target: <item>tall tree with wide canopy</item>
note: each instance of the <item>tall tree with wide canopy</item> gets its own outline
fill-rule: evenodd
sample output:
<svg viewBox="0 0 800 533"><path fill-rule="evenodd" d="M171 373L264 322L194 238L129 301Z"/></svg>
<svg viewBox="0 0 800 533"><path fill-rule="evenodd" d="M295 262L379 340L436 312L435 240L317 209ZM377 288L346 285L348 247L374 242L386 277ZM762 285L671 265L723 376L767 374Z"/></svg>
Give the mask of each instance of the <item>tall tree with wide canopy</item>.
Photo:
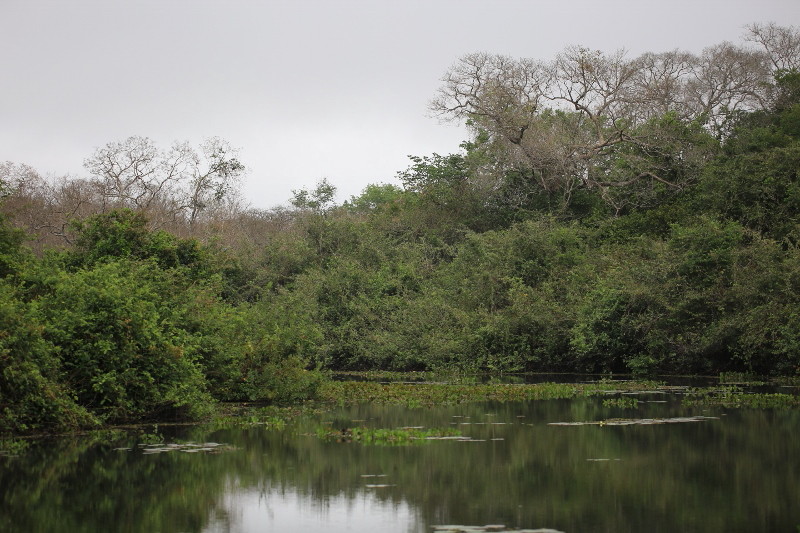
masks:
<svg viewBox="0 0 800 533"><path fill-rule="evenodd" d="M444 82L429 108L442 118L465 122L478 136L483 135L505 168L524 172L545 191L560 193L566 206L577 188L594 189L619 212L629 204L643 204L651 194L638 194L654 188L675 192L685 187L711 154L716 140L724 139L739 113L768 107L774 92L774 77L779 70L796 64L800 55L798 29L751 26L747 39L760 44L761 48L725 42L705 49L700 55L679 51L646 54L630 59L624 49L610 54L581 47L568 47L549 62L480 53L465 55L446 72Z"/></svg>

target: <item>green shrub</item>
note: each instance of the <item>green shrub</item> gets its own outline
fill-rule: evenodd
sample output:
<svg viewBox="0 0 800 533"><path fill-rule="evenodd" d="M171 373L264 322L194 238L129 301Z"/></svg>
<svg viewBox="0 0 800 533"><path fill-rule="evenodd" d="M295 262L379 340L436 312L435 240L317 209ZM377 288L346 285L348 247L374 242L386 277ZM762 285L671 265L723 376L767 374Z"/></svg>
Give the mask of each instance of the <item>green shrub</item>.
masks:
<svg viewBox="0 0 800 533"><path fill-rule="evenodd" d="M94 269L62 274L55 279L48 293L35 302L36 314L44 326L43 337L54 346L59 360L64 383L74 394L79 404L89 409L105 421L117 421L159 417L184 416L195 417L207 412L210 402L202 369L193 353L187 353L188 334L174 323L176 314L168 297L175 289L161 271L152 264L117 261L98 265Z"/></svg>
<svg viewBox="0 0 800 533"><path fill-rule="evenodd" d="M0 281L0 432L61 431L91 426L97 423L96 419L76 403L69 390L59 382L59 362L52 344L46 341L43 336L44 328L30 312L27 306L15 298L12 288Z"/></svg>

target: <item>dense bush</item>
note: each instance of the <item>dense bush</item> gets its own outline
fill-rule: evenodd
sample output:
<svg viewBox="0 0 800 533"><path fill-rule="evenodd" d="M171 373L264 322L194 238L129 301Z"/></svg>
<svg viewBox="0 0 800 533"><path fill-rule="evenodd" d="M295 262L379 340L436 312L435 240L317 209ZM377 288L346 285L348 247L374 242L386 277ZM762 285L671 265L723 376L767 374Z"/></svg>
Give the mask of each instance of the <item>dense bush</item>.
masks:
<svg viewBox="0 0 800 533"><path fill-rule="evenodd" d="M113 212L76 223L78 237L75 249L36 260L24 252L19 235L3 226L6 277L0 281L0 404L3 414L0 430L15 432L70 429L103 423L172 418L193 419L209 414L218 400L300 401L315 395L320 373L306 370L308 350L302 347L315 339L311 325L307 337L292 319L294 308L268 307L225 302L225 288L230 284L211 251L195 241L181 240L162 232L149 232L142 217L130 211Z"/></svg>
<svg viewBox="0 0 800 533"><path fill-rule="evenodd" d="M68 388L60 380L60 363L54 352L53 347L43 336L43 327L30 312L25 304L16 299L13 288L0 280L0 431L22 432L38 429L60 430L97 424L97 420L83 407L78 404Z"/></svg>
<svg viewBox="0 0 800 533"><path fill-rule="evenodd" d="M189 333L181 328L176 316L175 302L171 297L175 287L159 268L148 262L113 261L99 265L93 269L61 274L52 281L45 294L31 305L44 327L43 336L51 343L60 362L63 382L74 393L79 404L97 413L103 420L116 421L183 414L197 416L207 409L210 403L202 367L195 353L186 349L192 345Z"/></svg>

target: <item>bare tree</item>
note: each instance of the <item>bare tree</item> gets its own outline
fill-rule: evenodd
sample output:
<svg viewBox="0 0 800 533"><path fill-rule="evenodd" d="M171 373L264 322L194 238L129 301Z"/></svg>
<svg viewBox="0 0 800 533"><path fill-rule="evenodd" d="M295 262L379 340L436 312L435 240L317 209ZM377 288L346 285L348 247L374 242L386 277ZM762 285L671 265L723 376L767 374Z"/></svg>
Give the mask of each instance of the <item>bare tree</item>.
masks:
<svg viewBox="0 0 800 533"><path fill-rule="evenodd" d="M215 138L205 141L198 152L186 142L176 143L166 152L159 150L149 138L133 136L123 141L110 143L99 149L83 164L99 184L104 210L120 207L128 207L146 212L152 218L162 217L166 219L183 217L193 226L205 211L223 205L224 201L236 195L245 168L236 157L236 151L225 141Z"/></svg>
<svg viewBox="0 0 800 533"><path fill-rule="evenodd" d="M166 159L149 138L134 136L122 141L109 143L103 147L96 150L92 156L84 161L84 167L100 182L104 208L129 207L135 209L145 209L164 192L169 191L170 185L178 180L185 164L181 159L181 153L173 154L178 157Z"/></svg>
<svg viewBox="0 0 800 533"><path fill-rule="evenodd" d="M568 47L549 63L482 53L465 55L447 73L430 109L442 119L464 121L479 136L487 135L495 154L510 167L523 170L545 191L560 191L568 204L572 191L579 187L598 189L608 199L613 188L628 187L643 179L678 191L690 175L677 167L690 168L705 156L694 145L697 135L686 135L691 124L701 124L707 132L721 139L728 133L732 118L742 111L750 111L768 106L776 68L794 64L797 30L751 27L764 51L723 42L696 55L684 52L648 53L630 60L624 50L608 54L581 47ZM623 172L608 163L624 152ZM687 128L676 127L675 119ZM674 152L662 153L666 146Z"/></svg>
<svg viewBox="0 0 800 533"><path fill-rule="evenodd" d="M633 93L632 98L636 105L636 120L641 123L663 116L670 112L679 112L682 119L688 119L690 115L689 111L684 109L682 103L685 99L685 83L695 67L696 59L694 55L677 50L659 53L646 53L639 57L636 62L637 69L633 83Z"/></svg>
<svg viewBox="0 0 800 533"><path fill-rule="evenodd" d="M2 211L13 219L16 224L27 231L33 244L36 249L70 244L69 220L90 215L98 211L100 198L96 184L88 180L69 178L65 176L45 178L28 165L21 164L5 163L0 166L0 181L7 183L6 196L2 204Z"/></svg>
<svg viewBox="0 0 800 533"><path fill-rule="evenodd" d="M766 24L752 24L748 26L744 40L760 45L766 53L774 70L779 71L800 71L800 28L793 26L784 27L771 23Z"/></svg>
<svg viewBox="0 0 800 533"><path fill-rule="evenodd" d="M768 100L768 91L774 80L768 57L765 53L724 42L718 45L707 48L695 60L690 77L686 83L686 97L682 104L688 112L688 118L705 118L709 130L723 137L728 132L728 124L731 118L741 111L750 111L764 107Z"/></svg>

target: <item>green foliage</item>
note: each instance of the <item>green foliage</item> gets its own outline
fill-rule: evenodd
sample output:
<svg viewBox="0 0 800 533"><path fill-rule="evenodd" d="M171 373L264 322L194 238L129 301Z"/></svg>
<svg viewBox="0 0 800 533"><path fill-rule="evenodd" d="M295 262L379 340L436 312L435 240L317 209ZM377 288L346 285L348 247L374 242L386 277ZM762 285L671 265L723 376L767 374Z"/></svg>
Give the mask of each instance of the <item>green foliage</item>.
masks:
<svg viewBox="0 0 800 533"><path fill-rule="evenodd" d="M24 303L16 298L13 289L0 280L0 433L10 432L17 433L45 429L52 431L68 430L96 424L96 419L77 403L70 390L59 381L59 362L52 344L45 339L43 326Z"/></svg>
<svg viewBox="0 0 800 533"><path fill-rule="evenodd" d="M639 141L635 143L625 143L614 145L597 165L588 171L603 176L602 181L605 185L602 195L604 200L612 206L617 214L645 211L672 201L698 182L702 171L719 149L719 142L706 131L699 120L688 122L679 118L675 112L669 112L634 129L629 135Z"/></svg>
<svg viewBox="0 0 800 533"><path fill-rule="evenodd" d="M468 145L472 152L461 154L418 156L409 156L413 164L406 170L398 173L398 177L403 183L406 191L415 195L416 201L411 203L408 208L414 215L412 223L418 231L428 234L436 234L451 242L458 237L460 228L476 231L484 231L500 227L504 227L524 213L518 209L528 207L527 194L519 190L518 185L525 187L526 180L511 171L510 180L516 182L507 185L492 172L487 172L482 166L489 162L476 145Z"/></svg>
<svg viewBox="0 0 800 533"><path fill-rule="evenodd" d="M787 239L796 243L800 238L797 228L800 223L800 180L797 175L800 164L800 141L794 141L784 146L758 149L720 159L709 168L702 184L704 201L709 202L711 207L727 217L733 218L747 227L778 240Z"/></svg>
<svg viewBox="0 0 800 533"><path fill-rule="evenodd" d="M377 210L390 209L400 209L399 205L402 201L405 195L402 189L392 184L371 184L366 186L360 195L351 197L351 199L343 204L344 208L355 213L369 213Z"/></svg>
<svg viewBox="0 0 800 533"><path fill-rule="evenodd" d="M198 417L217 401L300 402L327 392L323 370L371 370L510 373L523 371L620 372L639 374L740 372L795 375L800 371L800 183L799 108L796 73L783 73L772 109L737 114L722 144L699 126L667 113L629 131L643 142L610 144L585 170L585 179L547 189L539 185L557 177L546 168L526 168L500 154L494 137L479 131L460 154L411 157L412 166L398 174L404 186L372 185L337 209L333 204L335 187L323 179L314 190L294 191L295 210L281 213L280 226L258 245L202 244L150 229L141 213L121 209L74 222L74 247L36 259L22 247L23 235L0 219L0 277L3 281L0 345L5 429L23 431L170 416ZM543 115L542 121L586 133L571 113ZM435 393L429 401L463 402L464 395ZM349 392L367 400L366 388Z"/></svg>
<svg viewBox="0 0 800 533"><path fill-rule="evenodd" d="M461 432L451 428L402 428L392 429L357 427L339 430L322 426L316 430L317 437L325 441L334 442L353 442L366 445L399 446L427 443L436 438L455 437L461 436Z"/></svg>
<svg viewBox="0 0 800 533"><path fill-rule="evenodd" d="M318 182L313 190L303 189L292 191L293 197L290 202L297 208L303 210L309 210L318 214L323 213L332 207L337 189L324 178Z"/></svg>
<svg viewBox="0 0 800 533"><path fill-rule="evenodd" d="M612 371L624 368L621 363L637 344L636 331L630 325L626 315L629 310L631 297L624 290L600 284L589 290L577 309L575 322L570 332L570 346L576 357L576 364L588 370ZM636 367L629 370L640 371ZM598 367L598 362L602 362Z"/></svg>
<svg viewBox="0 0 800 533"><path fill-rule="evenodd" d="M602 403L603 407L628 408L636 409L639 405L639 401L637 398L627 397L620 397L614 398L604 399Z"/></svg>
<svg viewBox="0 0 800 533"><path fill-rule="evenodd" d="M229 259L221 252L159 232L148 232L145 219L132 211L117 211L75 223L78 235L76 248L64 254L53 254L40 261L27 259L14 281L3 282L0 320L6 333L0 335L1 405L4 412L2 431L21 432L70 429L103 423L136 421L146 419L194 419L212 412L217 400L291 402L313 398L322 376L306 369L316 333L310 320L306 330L297 327L302 319L301 306L287 306L286 300L275 305L245 304L230 295Z"/></svg>
<svg viewBox="0 0 800 533"><path fill-rule="evenodd" d="M797 72L779 76L774 108L742 115L731 135L726 141L723 154L712 163L704 174L699 189L698 201L704 202L704 209L710 208L726 217L733 218L745 226L772 238L798 243L797 227L800 222L800 181L797 174L800 163L800 95Z"/></svg>
<svg viewBox="0 0 800 533"><path fill-rule="evenodd" d="M44 325L43 337L56 347L64 383L74 393L79 404L93 410L102 420L113 421L182 415L197 416L205 413L210 403L202 368L193 352L185 350L188 334L176 324L175 302L169 299L174 287L161 271L148 263L137 264L121 261L104 263L96 268L58 277L49 288L49 293L34 303L35 313Z"/></svg>
<svg viewBox="0 0 800 533"><path fill-rule="evenodd" d="M209 275L208 252L195 240L181 240L164 231L149 231L147 218L141 213L126 209L121 209L75 221L70 225L77 235L74 248L68 255L69 263L75 267L90 267L99 263L121 259L136 260L153 259L161 269L182 268L192 270L196 277Z"/></svg>
<svg viewBox="0 0 800 533"><path fill-rule="evenodd" d="M673 225L671 235L668 241L669 248L674 251L679 261L676 266L677 273L687 282L695 285L702 286L712 283L720 279L729 277L733 263L734 251L744 238L744 233L740 225L734 222L722 223L712 219L702 219L694 223Z"/></svg>
<svg viewBox="0 0 800 533"><path fill-rule="evenodd" d="M794 395L779 393L757 393L745 392L738 386L725 386L714 389L700 389L692 391L684 397L682 404L692 406L719 406L733 408L779 409L797 408L800 404L800 399Z"/></svg>
<svg viewBox="0 0 800 533"><path fill-rule="evenodd" d="M25 239L25 235L23 231L13 227L9 222L6 216L0 213L0 279L10 275L16 273L21 269L23 260L26 258L26 253L22 246Z"/></svg>

